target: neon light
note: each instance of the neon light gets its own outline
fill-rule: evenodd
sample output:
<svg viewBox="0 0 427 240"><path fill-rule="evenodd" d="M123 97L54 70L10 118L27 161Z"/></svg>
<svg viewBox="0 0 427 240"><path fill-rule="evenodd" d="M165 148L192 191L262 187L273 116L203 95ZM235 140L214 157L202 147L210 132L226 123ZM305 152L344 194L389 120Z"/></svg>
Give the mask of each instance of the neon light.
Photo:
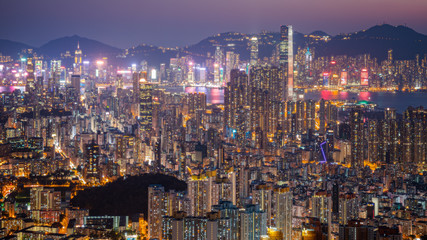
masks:
<svg viewBox="0 0 427 240"><path fill-rule="evenodd" d="M120 74L131 74L131 71L129 70L118 70L117 73Z"/></svg>
<svg viewBox="0 0 427 240"><path fill-rule="evenodd" d="M327 161L325 153L322 146L326 144L326 141L325 141L321 143L320 146L324 161L320 161L320 163L326 163Z"/></svg>

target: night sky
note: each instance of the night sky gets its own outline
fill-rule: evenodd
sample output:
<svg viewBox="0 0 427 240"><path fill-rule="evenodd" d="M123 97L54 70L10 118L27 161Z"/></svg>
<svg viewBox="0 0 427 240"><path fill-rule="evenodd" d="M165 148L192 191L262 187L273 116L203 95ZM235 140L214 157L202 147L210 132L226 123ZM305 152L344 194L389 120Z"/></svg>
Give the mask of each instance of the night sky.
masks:
<svg viewBox="0 0 427 240"><path fill-rule="evenodd" d="M422 33L427 34L427 0L0 0L0 39L7 39L23 42L37 47L52 39L76 34L103 42L118 47L125 48L142 43L152 44L162 46L182 46L196 43L202 39L216 33L231 31L254 33L264 30L279 31L280 25L289 24L294 25L294 30L304 33L309 33L315 30L322 30L330 34L344 33L365 29L377 24L387 23L394 25L406 25Z"/></svg>

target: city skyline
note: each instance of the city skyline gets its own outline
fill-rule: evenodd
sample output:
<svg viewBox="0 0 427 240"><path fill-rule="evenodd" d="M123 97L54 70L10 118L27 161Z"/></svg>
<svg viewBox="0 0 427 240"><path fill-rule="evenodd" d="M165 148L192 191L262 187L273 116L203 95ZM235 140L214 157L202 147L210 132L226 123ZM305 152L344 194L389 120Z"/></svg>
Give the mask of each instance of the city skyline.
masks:
<svg viewBox="0 0 427 240"><path fill-rule="evenodd" d="M410 5L402 1L372 1L344 2L335 0L320 1L308 0L301 2L282 2L271 0L261 3L253 0L247 1L240 0L231 2L201 2L192 0L174 1L166 0L161 2L124 1L103 1L95 0L83 3L78 1L68 2L39 1L35 2L23 0L3 3L0 20L0 38L17 41L36 46L43 44L50 40L75 34L99 40L116 47L125 48L143 43L168 47L183 46L195 43L201 39L216 33L235 31L251 34L264 30L271 31L277 31L276 25L290 24L294 26L295 31L306 33L321 30L333 35L358 31L377 24L405 25L423 33L427 33L427 27L423 24L427 19L423 11L427 6L427 2L418 0L412 1ZM28 27L29 20L36 27Z"/></svg>
<svg viewBox="0 0 427 240"><path fill-rule="evenodd" d="M0 3L0 37L21 42L0 40L0 240L49 239L98 240L427 240L427 36L418 32L427 32L426 0L411 0L410 4L394 0L303 0L299 1L261 0L204 1L188 0L91 0L87 1L18 0ZM194 43L196 37L200 43L183 47L166 47L170 44ZM337 35L343 28L353 33ZM38 48L37 42L52 40ZM327 31L307 34L316 29Z"/></svg>

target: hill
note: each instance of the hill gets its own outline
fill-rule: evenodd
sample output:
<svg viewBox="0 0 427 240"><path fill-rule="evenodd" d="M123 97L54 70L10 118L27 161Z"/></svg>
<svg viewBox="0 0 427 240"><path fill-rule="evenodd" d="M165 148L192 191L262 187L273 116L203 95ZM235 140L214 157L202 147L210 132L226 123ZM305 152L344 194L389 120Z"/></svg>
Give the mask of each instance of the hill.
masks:
<svg viewBox="0 0 427 240"><path fill-rule="evenodd" d="M89 57L115 56L121 53L122 51L121 49L113 47L98 41L78 36L79 35L74 35L56 39L48 42L40 47L37 52L49 58L52 57L59 57L63 53L68 51L73 55L76 49L78 44L79 44L83 54Z"/></svg>
<svg viewBox="0 0 427 240"><path fill-rule="evenodd" d="M317 56L346 55L354 56L367 53L380 60L386 59L388 50L393 48L393 55L394 59L414 59L417 53L421 56L427 53L427 36L419 33L410 28L403 26L393 26L386 24L382 25L378 25L362 31L348 34L343 34L333 37L331 41L317 47L316 52Z"/></svg>
<svg viewBox="0 0 427 240"><path fill-rule="evenodd" d="M160 174L147 174L139 176L133 176L119 179L102 187L90 188L80 192L72 199L71 204L78 207L88 209L90 210L90 215L103 215L126 216L142 213L147 217L148 205L148 187L152 184L159 184L165 187L165 191L173 190L180 191L185 191L187 187L186 183L175 178L174 177Z"/></svg>
<svg viewBox="0 0 427 240"><path fill-rule="evenodd" d="M2 39L0 39L0 53L5 56L10 56L15 59L17 58L22 49L33 49L34 47L28 45L20 42L13 41Z"/></svg>
<svg viewBox="0 0 427 240"><path fill-rule="evenodd" d="M241 60L249 60L249 41L253 34L247 34L236 32L225 32L208 37L195 44L180 48L166 48L150 45L142 44L123 50L108 45L98 41L74 35L53 40L37 49L22 43L5 40L0 40L0 53L16 58L18 53L23 49L32 48L40 55L45 55L46 59L55 58L60 58L62 54L68 51L73 55L78 42L86 60L101 57L109 57L109 63L127 66L146 60L150 66L157 66L161 63L169 63L169 58L190 55L197 61L201 63L208 57L213 58L217 46L222 47L224 55L228 50L239 54ZM427 53L427 36L419 33L408 27L384 24L371 27L366 30L334 36L329 35L322 31L315 31L307 35L294 31L294 54L299 47L303 48L308 47L315 49L315 57L337 55L347 55L352 56L364 54L369 54L374 58L385 60L388 49L393 49L393 57L398 60L407 59L414 59L417 53L422 57ZM257 34L259 45L259 59L270 57L280 40L280 32L263 32ZM313 40L310 36L330 36L330 40L326 42ZM64 59L63 64L68 65L72 62L71 58Z"/></svg>

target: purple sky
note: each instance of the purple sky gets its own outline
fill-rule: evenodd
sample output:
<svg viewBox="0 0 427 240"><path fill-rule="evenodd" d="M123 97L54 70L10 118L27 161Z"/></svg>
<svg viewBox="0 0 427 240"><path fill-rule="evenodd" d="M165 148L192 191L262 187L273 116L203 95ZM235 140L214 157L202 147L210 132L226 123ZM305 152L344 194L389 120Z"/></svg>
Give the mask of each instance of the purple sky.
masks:
<svg viewBox="0 0 427 240"><path fill-rule="evenodd" d="M343 32L351 32L368 28L374 25L385 23L396 25L406 25L422 33L427 34L427 0L7 0L0 2L0 39L8 39L22 42L35 46L39 46L53 39L74 34L98 40L111 45L124 48L143 43L153 44L163 46L182 46L195 43L206 37L220 32L235 31L247 33L254 33L263 30L279 31L280 25L289 24L294 25L294 30L304 33L308 33L317 30L322 30L330 34L337 34Z"/></svg>

